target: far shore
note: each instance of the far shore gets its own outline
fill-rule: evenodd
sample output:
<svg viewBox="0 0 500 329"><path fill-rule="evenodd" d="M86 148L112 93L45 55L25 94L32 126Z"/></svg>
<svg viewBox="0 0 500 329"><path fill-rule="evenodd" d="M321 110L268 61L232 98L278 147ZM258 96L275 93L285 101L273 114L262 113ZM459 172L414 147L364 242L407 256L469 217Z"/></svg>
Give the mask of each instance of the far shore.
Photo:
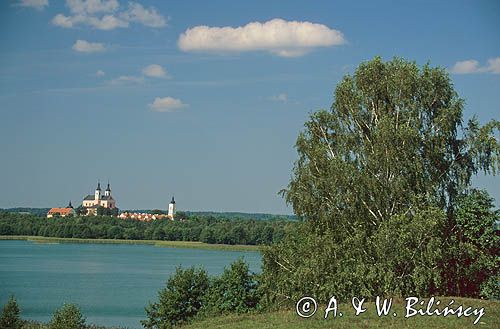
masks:
<svg viewBox="0 0 500 329"><path fill-rule="evenodd" d="M13 236L0 235L0 240L22 240L31 241L37 243L77 243L100 244L140 244L151 245L159 247L178 248L204 249L211 250L240 251L259 252L262 246L250 245L239 245L217 244L211 244L193 241L174 241L152 240L137 240L115 239L95 239L73 238L46 237L40 236L24 236L11 235Z"/></svg>

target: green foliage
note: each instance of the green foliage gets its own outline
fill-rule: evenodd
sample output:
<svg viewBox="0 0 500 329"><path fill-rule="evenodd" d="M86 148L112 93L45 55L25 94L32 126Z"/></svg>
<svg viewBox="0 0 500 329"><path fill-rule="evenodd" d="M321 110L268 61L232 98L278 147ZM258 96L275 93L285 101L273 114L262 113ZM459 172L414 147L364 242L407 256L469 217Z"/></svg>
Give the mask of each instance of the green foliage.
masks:
<svg viewBox="0 0 500 329"><path fill-rule="evenodd" d="M494 207L493 200L486 191L473 189L469 193L464 195L458 200L455 215L457 227L456 228L457 235L461 242L473 244L479 248L493 254L500 243L500 237L495 234L495 223L500 220L500 210L493 210Z"/></svg>
<svg viewBox="0 0 500 329"><path fill-rule="evenodd" d="M266 303L295 302L305 294L326 299L332 292L341 299L356 296L397 295L443 293L477 296L479 288L455 288L453 284L468 275L480 286L486 275L498 273L498 267L493 263L489 249L493 241L491 216L477 216L477 210L471 211L459 200L469 189L472 175L480 171L493 174L500 168L498 135L500 122L494 120L481 127L475 119L470 120L466 128L462 126L463 100L459 98L445 70L424 65L421 69L416 63L397 58L384 63L379 57L359 65L354 75L347 75L336 87L335 98L330 111L321 110L313 114L298 137L296 145L299 157L294 166L292 180L282 194L298 216L307 219L305 223L264 252L264 269L262 282Z"/></svg>
<svg viewBox="0 0 500 329"><path fill-rule="evenodd" d="M230 312L245 313L255 309L260 299L257 276L249 271L248 265L240 258L225 269L222 275L209 279L205 270L192 267L188 269L177 268L176 273L169 278L164 289L159 291L159 302L151 303L146 309L148 318L140 323L147 329L168 328L183 324L198 316L211 316Z"/></svg>
<svg viewBox="0 0 500 329"><path fill-rule="evenodd" d="M72 304L64 304L60 309L56 310L49 324L49 329L86 329L85 319L76 305Z"/></svg>
<svg viewBox="0 0 500 329"><path fill-rule="evenodd" d="M259 296L256 289L258 285L256 275L249 272L249 266L240 258L225 269L222 275L213 279L209 289L204 299L204 313L210 315L232 312L241 313L245 313L255 309L259 300Z"/></svg>
<svg viewBox="0 0 500 329"><path fill-rule="evenodd" d="M15 299L12 295L4 306L0 318L0 328L5 329L20 329L22 326L22 321L20 317L20 309Z"/></svg>
<svg viewBox="0 0 500 329"><path fill-rule="evenodd" d="M446 222L446 217L443 210L436 208L426 208L413 214L397 215L382 223L372 237L372 246L374 261L374 265L367 276L372 281L371 285L375 288L373 294L381 296L408 295L415 296L423 296L436 293L441 284L440 272L435 270L442 259L444 251L442 250L443 240L441 232Z"/></svg>
<svg viewBox="0 0 500 329"><path fill-rule="evenodd" d="M29 215L0 212L0 235L29 235L68 238L134 239L182 241L200 241L208 243L227 244L242 244L257 245L268 244L280 240L286 235L286 231L293 226L296 222L284 220L230 220L222 218L195 216L189 217L182 221L160 220L145 222L134 220L123 220L115 217L101 216L53 218L49 220L45 218ZM107 211L117 211L117 208L110 209L102 208Z"/></svg>
<svg viewBox="0 0 500 329"><path fill-rule="evenodd" d="M159 301L155 303L151 303L146 309L148 319L141 321L144 328L151 329L169 328L186 322L197 315L202 306L202 300L209 286L209 280L205 270L192 268L187 269L177 268L175 274L168 279L166 287L159 292Z"/></svg>
<svg viewBox="0 0 500 329"><path fill-rule="evenodd" d="M500 238L495 227L496 222L500 221L500 210L493 210L493 200L486 191L473 190L459 198L455 210L455 225L449 242L450 246L447 257L446 274L448 289L452 295L481 296L489 298L498 298L500 294L499 278L500 262L500 255L498 247L500 243Z"/></svg>
<svg viewBox="0 0 500 329"><path fill-rule="evenodd" d="M77 216L82 216L86 215L87 210L86 209L86 208L81 205L79 206L75 209L75 211Z"/></svg>

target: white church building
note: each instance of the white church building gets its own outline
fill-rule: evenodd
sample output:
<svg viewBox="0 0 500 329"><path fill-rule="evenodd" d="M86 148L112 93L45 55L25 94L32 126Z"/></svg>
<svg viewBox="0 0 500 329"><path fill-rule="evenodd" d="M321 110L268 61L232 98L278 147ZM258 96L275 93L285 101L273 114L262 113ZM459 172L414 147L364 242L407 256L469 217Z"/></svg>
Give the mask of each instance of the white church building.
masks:
<svg viewBox="0 0 500 329"><path fill-rule="evenodd" d="M108 183L105 191L104 192L104 196L101 192L100 182L99 181L96 189L94 195L88 195L84 198L82 202L82 206L86 209L86 215L97 215L97 208L100 206L111 209L116 208L116 202L111 195L110 183Z"/></svg>

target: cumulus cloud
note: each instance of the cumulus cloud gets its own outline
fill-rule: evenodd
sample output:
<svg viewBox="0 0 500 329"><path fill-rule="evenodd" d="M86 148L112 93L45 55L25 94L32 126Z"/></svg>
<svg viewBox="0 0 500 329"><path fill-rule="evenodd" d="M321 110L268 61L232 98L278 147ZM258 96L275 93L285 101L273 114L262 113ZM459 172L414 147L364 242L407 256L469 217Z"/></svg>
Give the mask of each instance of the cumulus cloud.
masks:
<svg viewBox="0 0 500 329"><path fill-rule="evenodd" d="M151 27L161 27L166 25L166 20L154 7L144 8L141 4L133 2L128 2L128 9L120 11L120 3L116 0L66 0L66 5L69 10L71 15L65 15L60 13L53 17L52 24L65 28L72 28L78 25L85 25L102 30L110 30L118 28L125 28L129 26L129 22L136 22Z"/></svg>
<svg viewBox="0 0 500 329"><path fill-rule="evenodd" d="M82 15L66 16L62 14L57 14L52 20L52 24L60 27L67 28L71 28L81 24L86 25L102 30L110 30L121 27L124 28L129 26L128 22L116 17L112 15L105 15L101 17Z"/></svg>
<svg viewBox="0 0 500 329"><path fill-rule="evenodd" d="M492 58L488 60L488 62L487 71L496 74L500 74L500 57L495 57L497 58Z"/></svg>
<svg viewBox="0 0 500 329"><path fill-rule="evenodd" d="M184 108L188 106L188 104L183 103L181 100L170 97L163 97L165 98L156 97L153 103L149 104L150 109L157 112L171 112Z"/></svg>
<svg viewBox="0 0 500 329"><path fill-rule="evenodd" d="M101 43L94 43L83 40L77 40L73 46L72 49L78 52L91 53L97 52L101 52L105 50L105 46Z"/></svg>
<svg viewBox="0 0 500 329"><path fill-rule="evenodd" d="M473 59L461 61L456 62L450 70L451 73L458 74L486 73L500 74L500 57L495 57L497 58L492 58L488 59L488 64L483 66L482 67L478 61Z"/></svg>
<svg viewBox="0 0 500 329"><path fill-rule="evenodd" d="M129 7L127 11L121 14L121 16L124 20L132 22L137 22L150 27L161 27L165 26L167 21L163 16L158 13L154 7L150 7L149 9L144 8L141 4L137 3L130 2Z"/></svg>
<svg viewBox="0 0 500 329"><path fill-rule="evenodd" d="M109 84L114 85L132 84L136 84L143 83L144 81L144 77L138 76L131 76L123 75L109 81Z"/></svg>
<svg viewBox="0 0 500 329"><path fill-rule="evenodd" d="M163 78L168 77L167 73L163 67L157 64L152 64L142 69L142 72L145 76L157 78Z"/></svg>
<svg viewBox="0 0 500 329"><path fill-rule="evenodd" d="M39 10L45 9L43 8L49 5L49 4L48 0L20 0L17 4L18 6L25 7L33 8Z"/></svg>
<svg viewBox="0 0 500 329"><path fill-rule="evenodd" d="M285 93L279 93L281 94L271 96L269 99L272 101L281 102L287 102L288 100L288 95Z"/></svg>
<svg viewBox="0 0 500 329"><path fill-rule="evenodd" d="M73 27L73 21L72 17L68 17L61 14L57 14L52 20L52 24L54 24L54 25L66 28L70 28Z"/></svg>
<svg viewBox="0 0 500 329"><path fill-rule="evenodd" d="M457 74L464 74L475 73L479 72L480 69L479 62L475 60L466 60L464 61L460 61L456 62L454 66L452 67L451 72Z"/></svg>
<svg viewBox="0 0 500 329"><path fill-rule="evenodd" d="M288 57L294 57L301 56L319 47L328 47L346 43L343 34L339 31L320 24L308 22L288 21L281 19L274 19L264 23L252 22L244 26L236 27L220 27L198 26L188 29L180 35L178 42L179 48L184 51L227 52L260 51L267 51L279 56Z"/></svg>
<svg viewBox="0 0 500 329"><path fill-rule="evenodd" d="M112 12L118 9L119 5L118 0L66 0L66 4L70 11L74 14L85 14L83 13L93 14L103 12Z"/></svg>
<svg viewBox="0 0 500 329"><path fill-rule="evenodd" d="M96 76L101 77L105 75L105 72L101 70L99 70L96 72Z"/></svg>

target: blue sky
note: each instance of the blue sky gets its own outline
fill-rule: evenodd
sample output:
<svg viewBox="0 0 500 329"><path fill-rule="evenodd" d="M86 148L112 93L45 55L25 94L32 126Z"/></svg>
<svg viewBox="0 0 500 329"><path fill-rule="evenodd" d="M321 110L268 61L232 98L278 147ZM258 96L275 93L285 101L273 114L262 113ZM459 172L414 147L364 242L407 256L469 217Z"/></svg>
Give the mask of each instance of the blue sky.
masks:
<svg viewBox="0 0 500 329"><path fill-rule="evenodd" d="M84 196L94 191L98 178L105 184L109 179L119 209L166 208L171 196L175 194L179 209L279 213L292 213L277 192L288 184L296 154L293 143L311 111L330 107L334 88L344 74L352 72L359 63L380 54L385 60L396 56L449 69L456 89L466 101L464 117L469 118L475 113L483 123L493 118L500 119L500 2L494 1L172 1L67 0L0 1L0 207L30 206L35 207L64 206L70 199L78 205ZM500 178L479 178L475 181L479 187L486 188L500 203Z"/></svg>

